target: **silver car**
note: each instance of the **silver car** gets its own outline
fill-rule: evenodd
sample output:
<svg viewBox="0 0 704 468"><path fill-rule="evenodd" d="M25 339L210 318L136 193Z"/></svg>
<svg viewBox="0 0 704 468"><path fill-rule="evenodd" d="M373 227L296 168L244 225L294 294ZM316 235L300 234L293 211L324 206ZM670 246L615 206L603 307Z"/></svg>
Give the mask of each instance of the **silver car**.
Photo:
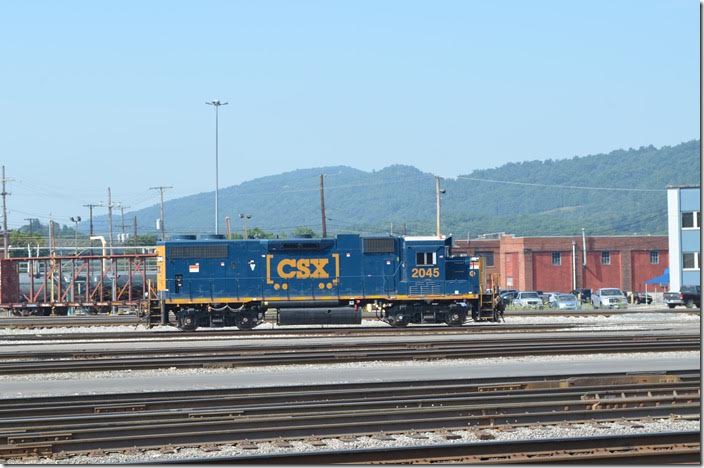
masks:
<svg viewBox="0 0 704 468"><path fill-rule="evenodd" d="M614 288L602 288L592 293L591 298L593 307L597 309L601 307L608 308L627 308L627 300L625 294L620 289Z"/></svg>
<svg viewBox="0 0 704 468"><path fill-rule="evenodd" d="M538 293L534 291L524 291L518 293L512 304L515 306L530 308L538 308L543 306L543 302L542 299Z"/></svg>
<svg viewBox="0 0 704 468"><path fill-rule="evenodd" d="M577 310L581 308L581 304L575 295L571 294L555 294L551 296L551 300L550 305L560 310Z"/></svg>

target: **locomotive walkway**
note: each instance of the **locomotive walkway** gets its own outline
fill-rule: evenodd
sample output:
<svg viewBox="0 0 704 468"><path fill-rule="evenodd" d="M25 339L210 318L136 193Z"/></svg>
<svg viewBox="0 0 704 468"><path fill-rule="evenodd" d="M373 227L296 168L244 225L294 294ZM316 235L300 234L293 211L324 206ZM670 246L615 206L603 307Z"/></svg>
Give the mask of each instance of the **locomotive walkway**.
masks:
<svg viewBox="0 0 704 468"><path fill-rule="evenodd" d="M57 457L153 449L169 453L180 447L212 448L214 444L235 444L244 450L255 450L265 442L275 442L281 447L290 447L290 441L303 441L317 447L325 447L325 439L335 438L349 440L365 436L394 441L396 435L415 434L418 440L427 439L426 432L439 434L448 441L460 439L459 432L471 430L480 434L489 429L586 422L631 421L652 418L698 419L700 410L700 377L698 372L671 371L662 373L630 374L613 373L534 377L334 384L205 390L20 398L6 398L0 411L0 460L16 460L32 456ZM655 437L646 446L680 445L680 454L699 453L699 447L691 434L677 433ZM343 461L389 461L420 458L418 453L392 450L387 457L361 452ZM453 444L455 452L444 452L449 457L472 457L472 448L465 444ZM320 463L330 463L344 453L320 454ZM290 459L269 458L268 463L295 463L295 455ZM522 447L523 452L548 450L537 445ZM556 453L570 446L554 445L550 448ZM428 451L426 459L433 459L435 452ZM312 458L301 462L319 463ZM245 463L255 463L248 456ZM496 443L496 447L509 445Z"/></svg>

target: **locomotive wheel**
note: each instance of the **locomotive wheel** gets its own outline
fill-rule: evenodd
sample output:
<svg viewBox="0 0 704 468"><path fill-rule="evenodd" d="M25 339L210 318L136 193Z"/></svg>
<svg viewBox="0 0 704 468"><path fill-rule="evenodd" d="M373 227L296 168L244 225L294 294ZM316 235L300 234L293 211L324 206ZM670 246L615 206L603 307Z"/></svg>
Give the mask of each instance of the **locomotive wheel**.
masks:
<svg viewBox="0 0 704 468"><path fill-rule="evenodd" d="M401 316L401 317L400 321L395 315L393 316L388 317L388 322L391 326L399 328L402 328L408 326L409 322L405 321L405 317Z"/></svg>
<svg viewBox="0 0 704 468"><path fill-rule="evenodd" d="M177 328L183 331L192 331L196 329L196 322L195 317L191 314L180 314L178 319L178 323Z"/></svg>
<svg viewBox="0 0 704 468"><path fill-rule="evenodd" d="M459 311L453 310L451 309L448 313L446 317L446 325L454 327L462 326L467 318L466 313Z"/></svg>
<svg viewBox="0 0 704 468"><path fill-rule="evenodd" d="M239 330L250 330L257 326L258 322L248 315L242 315L236 318L235 325Z"/></svg>

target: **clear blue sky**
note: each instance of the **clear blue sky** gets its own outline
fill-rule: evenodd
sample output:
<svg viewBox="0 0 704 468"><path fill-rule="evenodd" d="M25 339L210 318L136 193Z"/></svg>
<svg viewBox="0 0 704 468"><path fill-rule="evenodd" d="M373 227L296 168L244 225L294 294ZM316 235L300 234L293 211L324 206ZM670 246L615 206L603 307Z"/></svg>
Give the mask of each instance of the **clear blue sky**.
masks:
<svg viewBox="0 0 704 468"><path fill-rule="evenodd" d="M699 136L699 2L692 0L586 1L325 1L31 1L14 0L0 3L0 159L15 182L10 183L10 227L18 227L28 215L46 221L50 212L63 224L73 215L88 216L81 204L106 200L106 186L111 185L115 199L138 209L157 203L159 195L147 188L154 185L174 185L168 199L214 189L214 114L204 102L215 97L231 103L220 111L220 187L292 169L328 165L347 165L370 171L399 162L448 177L513 161L569 157L644 145L673 145Z"/></svg>

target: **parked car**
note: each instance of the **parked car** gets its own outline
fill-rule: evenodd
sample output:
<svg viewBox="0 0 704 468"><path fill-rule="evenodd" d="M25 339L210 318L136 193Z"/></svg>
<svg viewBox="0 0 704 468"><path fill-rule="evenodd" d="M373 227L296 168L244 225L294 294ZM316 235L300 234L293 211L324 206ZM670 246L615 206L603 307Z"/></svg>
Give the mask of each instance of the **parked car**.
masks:
<svg viewBox="0 0 704 468"><path fill-rule="evenodd" d="M701 308L701 287L698 285L686 285L681 287L680 292L666 292L664 295L664 300L670 309L679 305L683 305L690 309L694 307Z"/></svg>
<svg viewBox="0 0 704 468"><path fill-rule="evenodd" d="M637 304L651 304L653 301L653 297L649 293L639 292L634 292L633 295L633 302Z"/></svg>
<svg viewBox="0 0 704 468"><path fill-rule="evenodd" d="M499 292L499 294L502 300L505 304L511 304L515 298L518 294L518 290L504 290Z"/></svg>
<svg viewBox="0 0 704 468"><path fill-rule="evenodd" d="M597 309L601 307L610 308L627 308L627 300L625 294L620 289L614 288L601 288L591 294L591 299L593 307Z"/></svg>
<svg viewBox="0 0 704 468"><path fill-rule="evenodd" d="M581 304L579 300L576 296L572 294L557 293L551 295L551 299L550 306L556 308L560 310L577 310L581 308Z"/></svg>
<svg viewBox="0 0 704 468"><path fill-rule="evenodd" d="M545 292L537 291L542 300L544 305L550 304L549 303L550 297L556 293L549 292Z"/></svg>
<svg viewBox="0 0 704 468"><path fill-rule="evenodd" d="M591 296L592 292L591 289L587 288L579 288L572 291L570 292L574 295L580 299L582 303L590 303L591 301Z"/></svg>
<svg viewBox="0 0 704 468"><path fill-rule="evenodd" d="M523 291L518 293L516 297L513 301L513 305L521 307L534 308L538 308L543 306L543 301L538 292L534 291Z"/></svg>

